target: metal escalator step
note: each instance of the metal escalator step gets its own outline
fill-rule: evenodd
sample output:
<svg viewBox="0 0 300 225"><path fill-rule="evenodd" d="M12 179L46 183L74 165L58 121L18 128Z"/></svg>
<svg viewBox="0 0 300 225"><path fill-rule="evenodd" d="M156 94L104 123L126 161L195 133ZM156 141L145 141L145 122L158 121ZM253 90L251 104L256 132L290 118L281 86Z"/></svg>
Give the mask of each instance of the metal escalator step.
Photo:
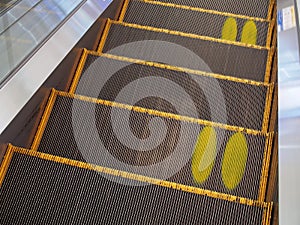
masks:
<svg viewBox="0 0 300 225"><path fill-rule="evenodd" d="M170 67L166 68L166 65L157 63L153 64L145 61L131 59L112 55L98 54L85 49L80 62L71 88L71 92L81 95L112 101L149 108L172 113L175 109L178 114L210 121L267 132L268 128L270 110L273 88L273 84L268 84L212 74L206 74L199 71L186 71L182 68Z"/></svg>
<svg viewBox="0 0 300 225"><path fill-rule="evenodd" d="M269 48L257 46L236 42L208 37L203 37L195 35L139 25L113 21L109 20L98 49L98 52L106 53L133 58L163 63L181 67L216 73L246 79L269 82L271 66L274 52L274 48Z"/></svg>
<svg viewBox="0 0 300 225"><path fill-rule="evenodd" d="M272 207L271 203L259 202L181 185L139 176L75 161L10 146L5 167L6 173L2 173L3 180L0 191L0 224L7 224L141 224L192 224L221 225L225 224L238 225L249 225L256 224L269 225Z"/></svg>
<svg viewBox="0 0 300 225"><path fill-rule="evenodd" d="M253 0L249 1L231 0L225 0L221 1L217 0L204 1L198 0L160 0L158 1L174 4L184 5L194 7L204 8L209 10L213 10L222 12L227 13L239 14L253 17L266 18L271 19L272 11L276 0Z"/></svg>
<svg viewBox="0 0 300 225"><path fill-rule="evenodd" d="M251 36L251 40L249 44L256 44L262 46L270 46L271 38L275 21L270 22L270 21L256 18L246 17L239 15L225 15L219 12L217 13L212 12L199 8L194 8L188 9L185 7L178 5L169 6L162 2L154 1L133 0L126 3L123 9L123 15L120 19L125 22L173 30L216 38L223 38L228 39L228 35L232 37L232 41L237 41L246 42L243 39L243 35Z"/></svg>
<svg viewBox="0 0 300 225"><path fill-rule="evenodd" d="M263 134L259 132L195 119L149 109L75 95L68 93L53 91L32 147L33 150L91 163L120 170L178 183L248 198L264 200L273 134Z"/></svg>

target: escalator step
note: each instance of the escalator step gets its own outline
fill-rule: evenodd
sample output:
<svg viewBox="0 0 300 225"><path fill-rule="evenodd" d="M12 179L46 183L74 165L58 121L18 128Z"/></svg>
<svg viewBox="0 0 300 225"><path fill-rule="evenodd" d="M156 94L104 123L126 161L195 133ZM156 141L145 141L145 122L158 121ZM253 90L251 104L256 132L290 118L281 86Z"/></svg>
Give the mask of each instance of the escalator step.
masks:
<svg viewBox="0 0 300 225"><path fill-rule="evenodd" d="M247 225L258 224L269 225L272 207L272 203L265 203L207 191L161 181L100 167L23 149L10 147L5 174L0 191L0 224L7 224L192 224L221 225L225 224L238 225Z"/></svg>
<svg viewBox="0 0 300 225"><path fill-rule="evenodd" d="M214 74L206 76L202 73L198 71L184 72L183 68L165 68L164 64L157 64L110 55L103 55L84 50L80 64L79 64L76 76L72 85L71 92L81 95L112 101L154 109L166 112L175 113L174 108L177 109L178 114L210 121L257 130L267 131L272 97L273 85L227 77L219 77Z"/></svg>
<svg viewBox="0 0 300 225"><path fill-rule="evenodd" d="M247 198L263 200L265 193L273 134L263 134L259 132L251 134L249 130L231 127L223 125L144 108L131 106L103 100L74 95L68 93L53 91L44 115L32 146L33 150L68 158L87 162L103 166L165 180Z"/></svg>
<svg viewBox="0 0 300 225"><path fill-rule="evenodd" d="M220 11L226 13L240 14L253 17L266 18L270 19L275 2L275 0L253 0L249 1L231 0L222 0L224 1L215 0L203 1L199 0L158 0L162 2L177 4L189 6L194 7L204 8L210 10Z"/></svg>
<svg viewBox="0 0 300 225"><path fill-rule="evenodd" d="M270 46L270 44L274 23L269 21L255 18L247 18L236 15L229 16L218 13L213 13L197 8L190 10L178 5L171 7L167 6L162 2L154 1L132 0L133 1L128 1L123 10L125 14L123 18L121 18L123 22L138 24L146 26L157 27L172 30L217 38L222 38L234 41L239 41L251 44L256 44L262 46Z"/></svg>
<svg viewBox="0 0 300 225"><path fill-rule="evenodd" d="M249 45L243 43L235 42L207 37L202 37L195 35L166 30L164 29L149 27L139 25L113 21L109 20L98 49L99 52L108 53L133 58L164 63L176 66L221 74L246 79L269 82L271 66L274 52L274 48L269 49L264 47L256 46L249 47Z"/></svg>

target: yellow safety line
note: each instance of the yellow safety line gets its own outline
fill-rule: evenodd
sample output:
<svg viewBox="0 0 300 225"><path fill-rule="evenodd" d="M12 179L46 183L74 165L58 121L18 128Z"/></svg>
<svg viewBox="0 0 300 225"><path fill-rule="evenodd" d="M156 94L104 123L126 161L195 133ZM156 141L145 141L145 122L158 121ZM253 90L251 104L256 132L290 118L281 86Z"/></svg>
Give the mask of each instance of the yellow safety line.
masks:
<svg viewBox="0 0 300 225"><path fill-rule="evenodd" d="M246 205L253 206L262 207L260 208L268 209L270 203L262 202L255 200L245 198L226 194L208 190L176 183L162 180L141 175L131 173L110 168L108 168L97 165L87 163L65 158L44 153L27 150L22 148L14 147L14 152L16 152L34 157L62 164L94 171L128 179L134 180L160 186L200 195L207 196L233 202L235 202Z"/></svg>
<svg viewBox="0 0 300 225"><path fill-rule="evenodd" d="M87 57L87 53L88 54L86 49L83 49L83 54L82 52L81 58L78 65L72 82L69 92L71 93L75 93L76 88L80 79L82 71L83 71L84 65L86 61Z"/></svg>
<svg viewBox="0 0 300 225"><path fill-rule="evenodd" d="M261 178L259 192L258 200L261 201L265 201L266 190L267 186L268 177L270 161L270 157L272 152L272 148L274 136L274 132L272 132L267 139L266 142L264 154L264 156L261 173Z"/></svg>
<svg viewBox="0 0 300 225"><path fill-rule="evenodd" d="M270 78L271 74L270 75L271 71L274 58L273 57L275 52L275 48L273 45L269 51L268 50L267 62L266 66L265 77L264 81L265 83L269 83Z"/></svg>
<svg viewBox="0 0 300 225"><path fill-rule="evenodd" d="M186 9L189 10L196 11L200 12L213 14L220 15L228 17L233 17L243 19L256 21L263 22L269 22L269 20L263 18L253 17L248 16L244 15L230 13L213 10L206 9L195 7L184 5L178 5L178 4L162 2L154 0L139 0L147 3L159 5L176 8Z"/></svg>
<svg viewBox="0 0 300 225"><path fill-rule="evenodd" d="M265 103L265 109L262 124L262 132L266 133L268 128L268 124L271 104L272 99L270 96L273 92L274 85L272 82L271 84L259 82L243 79L216 74L183 68L152 62L148 62L143 60L133 59L125 57L108 54L99 53L92 51L84 50L85 55L82 60L82 67L84 66L83 63L86 61L87 55L91 55L104 57L116 60L129 62L147 66L154 67L176 71L190 73L196 75L202 76L211 77L218 79L226 80L234 82L247 84L257 86L264 86L268 89L266 94ZM78 69L72 84L72 91L70 93L74 94L81 74L82 68L79 70Z"/></svg>
<svg viewBox="0 0 300 225"><path fill-rule="evenodd" d="M266 46L269 47L271 46L272 36L272 35L274 31L275 24L275 20L273 19L270 23L270 25L268 27L268 31L267 35Z"/></svg>
<svg viewBox="0 0 300 225"><path fill-rule="evenodd" d="M262 221L263 223L261 224L266 225L271 225L271 220L273 205L272 201L266 209L264 209L263 219Z"/></svg>
<svg viewBox="0 0 300 225"><path fill-rule="evenodd" d="M3 160L0 167L0 187L1 187L6 174L12 158L13 154L13 146L10 144L9 144L6 150L6 152L4 156Z"/></svg>
<svg viewBox="0 0 300 225"><path fill-rule="evenodd" d="M129 0L125 0L120 14L118 21L122 22L124 19L129 3Z"/></svg>
<svg viewBox="0 0 300 225"><path fill-rule="evenodd" d="M172 30L160 28L153 27L141 25L130 23L115 21L111 21L112 24L121 25L127 27L135 28L138 29L147 30L155 32L167 33L168 34L186 37L197 39L214 42L226 44L234 45L238 46L251 48L261 50L268 50L271 48L267 47L250 44L234 41L227 40L221 39L205 36L198 35L196 34L188 33Z"/></svg>
<svg viewBox="0 0 300 225"><path fill-rule="evenodd" d="M128 62L142 65L164 69L175 71L188 73L201 76L211 77L213 78L225 80L241 83L257 86L264 86L268 87L272 85L269 83L261 82L247 79L239 78L221 74L213 73L197 70L195 70L187 68L170 65L147 61L139 59L135 59L127 57L114 55L106 53L101 53L93 51L87 50L88 54L91 55L96 56L103 57L116 60Z"/></svg>
<svg viewBox="0 0 300 225"><path fill-rule="evenodd" d="M273 90L274 94L272 96L272 105L270 113L270 120L269 124L268 131L274 131L275 129L276 122L277 118L278 110L278 84L277 84L275 85L274 86L274 92Z"/></svg>
<svg viewBox="0 0 300 225"><path fill-rule="evenodd" d="M127 57L114 55L106 53L97 53L92 51L88 51L88 53L97 56L102 56L108 58L117 60L122 61L144 65L152 67L154 67L171 70L181 72L190 73L196 75L210 77L218 79L226 80L241 83L257 86L270 86L270 84L268 83L262 82L246 79L229 76L220 74L207 72L198 70L195 70L187 68L174 66L165 64L161 64L156 62L152 62L138 59L129 58Z"/></svg>
<svg viewBox="0 0 300 225"><path fill-rule="evenodd" d="M107 38L111 25L112 24L110 19L108 18L103 32L102 35L97 52L102 52L103 48Z"/></svg>
<svg viewBox="0 0 300 225"><path fill-rule="evenodd" d="M269 5L267 19L270 20L271 20L271 17L273 12L273 8L275 4L275 0L271 0Z"/></svg>
<svg viewBox="0 0 300 225"><path fill-rule="evenodd" d="M33 142L31 148L33 151L37 151L38 148L48 121L53 107L56 99L57 95L56 91L53 88L52 90L49 98L41 120L36 134Z"/></svg>
<svg viewBox="0 0 300 225"><path fill-rule="evenodd" d="M270 85L266 94L265 110L264 113L263 119L262 130L263 132L267 132L268 130L270 115L272 103L272 99L274 88L274 83L270 84Z"/></svg>
<svg viewBox="0 0 300 225"><path fill-rule="evenodd" d="M250 129L242 127L228 125L209 121L185 116L177 115L179 114L168 113L156 110L139 107L110 101L79 95L77 95L65 92L59 91L55 91L59 94L58 95L71 98L78 99L84 101L102 105L124 109L141 113L146 113L150 115L172 119L180 121L199 124L205 126L211 126L237 132L243 132L248 134L265 136L269 136L269 133L264 132L257 130Z"/></svg>
<svg viewBox="0 0 300 225"><path fill-rule="evenodd" d="M270 82L276 82L277 80L278 64L278 51L277 47L276 47L273 59L272 68L270 74ZM276 46L276 43L275 44Z"/></svg>

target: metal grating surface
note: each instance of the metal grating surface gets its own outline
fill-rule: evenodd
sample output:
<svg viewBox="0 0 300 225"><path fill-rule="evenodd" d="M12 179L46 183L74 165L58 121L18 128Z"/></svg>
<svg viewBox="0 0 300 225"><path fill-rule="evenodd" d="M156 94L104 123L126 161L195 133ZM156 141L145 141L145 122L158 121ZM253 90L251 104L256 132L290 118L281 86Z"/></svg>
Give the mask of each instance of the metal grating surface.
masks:
<svg viewBox="0 0 300 225"><path fill-rule="evenodd" d="M87 166L48 155L38 154L21 149L14 149L8 169L0 190L0 224L7 224L126 224L205 224L220 225L227 224L238 225L267 224L271 205L245 200L246 204L238 203L239 199L229 195L227 201L210 196L214 194L202 190L201 195L156 185L132 186L121 184L125 180L130 181L130 179L118 177L106 173L91 169ZM120 182L112 182L113 178ZM139 184L147 184L145 181Z"/></svg>
<svg viewBox="0 0 300 225"><path fill-rule="evenodd" d="M243 32L257 41L251 41L250 43L262 46L269 46L270 38L272 30L272 27L269 21L262 21L253 19L236 17L234 16L222 15L214 13L202 12L197 11L197 9L191 10L183 8L180 8L180 6L174 7L165 6L164 3L143 1L137 0L128 1L128 5L123 21L125 22L173 30L218 38L222 38L222 32L234 32L236 29L236 37L231 41L239 41L246 42L242 37ZM253 29L246 29L250 22L253 24ZM233 20L229 26L225 24L231 20Z"/></svg>
<svg viewBox="0 0 300 225"><path fill-rule="evenodd" d="M183 116L187 116L235 126L244 127L251 129L267 131L271 97L273 87L262 83L248 84L245 80L238 82L237 79L230 80L226 77L219 79L212 77L183 72L181 68L164 69L162 64L158 64L154 66L150 66L132 62L132 61L113 56L99 56L85 51L80 66L83 70L78 70L76 75L78 77L73 84L75 93L78 94L96 98L149 108L172 113L174 107L179 109L178 113Z"/></svg>
<svg viewBox="0 0 300 225"><path fill-rule="evenodd" d="M253 199L264 199L266 182L265 178L268 168L269 145L273 135L252 135L247 133L225 130L214 126L209 122L205 125L172 118L171 116L157 117L153 111L136 108L128 110L127 106L99 100L93 103L84 97L79 96L75 99L61 96L66 94L61 93L56 98L52 111L44 115L44 119L32 148L46 153L83 161L124 171L132 172L151 177L169 180L183 184L199 187L206 189ZM205 175L199 168L204 165L211 170ZM229 179L237 182L231 187L225 181ZM225 155L232 155L232 160L227 161ZM206 176L202 181L197 180L197 176ZM204 158L203 162L196 162L199 156ZM207 136L207 131L211 131L211 135ZM234 148L228 147L233 144ZM211 155L216 156L213 160Z"/></svg>
<svg viewBox="0 0 300 225"><path fill-rule="evenodd" d="M106 38L105 34L99 46L99 52L108 53L133 58L170 64L171 65L231 76L241 78L259 81L267 81L269 80L273 51L262 47L247 47L242 43L238 43L241 45L236 45L237 42L233 42L217 39L218 40L208 38L204 39L197 37L193 37L187 34L173 33L166 30L157 29L150 27L144 27L139 25L122 23L109 21L107 27L111 27L110 28Z"/></svg>
<svg viewBox="0 0 300 225"><path fill-rule="evenodd" d="M231 0L222 0L224 1L214 0L205 1L199 0L160 0L158 1L177 4L190 6L197 7L224 12L245 15L255 17L268 18L266 17L270 16L271 11L274 4L274 0L253 0L249 1Z"/></svg>

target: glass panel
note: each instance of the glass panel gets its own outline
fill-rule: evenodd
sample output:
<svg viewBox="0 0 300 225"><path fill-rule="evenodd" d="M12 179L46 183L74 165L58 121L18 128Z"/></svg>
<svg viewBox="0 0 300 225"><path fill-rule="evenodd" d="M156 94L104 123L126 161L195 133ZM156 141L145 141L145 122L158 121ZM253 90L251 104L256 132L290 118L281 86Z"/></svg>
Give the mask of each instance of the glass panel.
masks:
<svg viewBox="0 0 300 225"><path fill-rule="evenodd" d="M62 0L50 0L36 1L30 0L32 1L26 1L28 5L24 6L25 1L22 1L23 5L17 4L13 6L10 10L0 17L0 22L2 30L0 34L0 59L1 63L0 72L0 84L38 47L42 44L45 39L78 7L80 3L85 2L81 0L68 1ZM9 17L14 11L18 16L18 18Z"/></svg>

